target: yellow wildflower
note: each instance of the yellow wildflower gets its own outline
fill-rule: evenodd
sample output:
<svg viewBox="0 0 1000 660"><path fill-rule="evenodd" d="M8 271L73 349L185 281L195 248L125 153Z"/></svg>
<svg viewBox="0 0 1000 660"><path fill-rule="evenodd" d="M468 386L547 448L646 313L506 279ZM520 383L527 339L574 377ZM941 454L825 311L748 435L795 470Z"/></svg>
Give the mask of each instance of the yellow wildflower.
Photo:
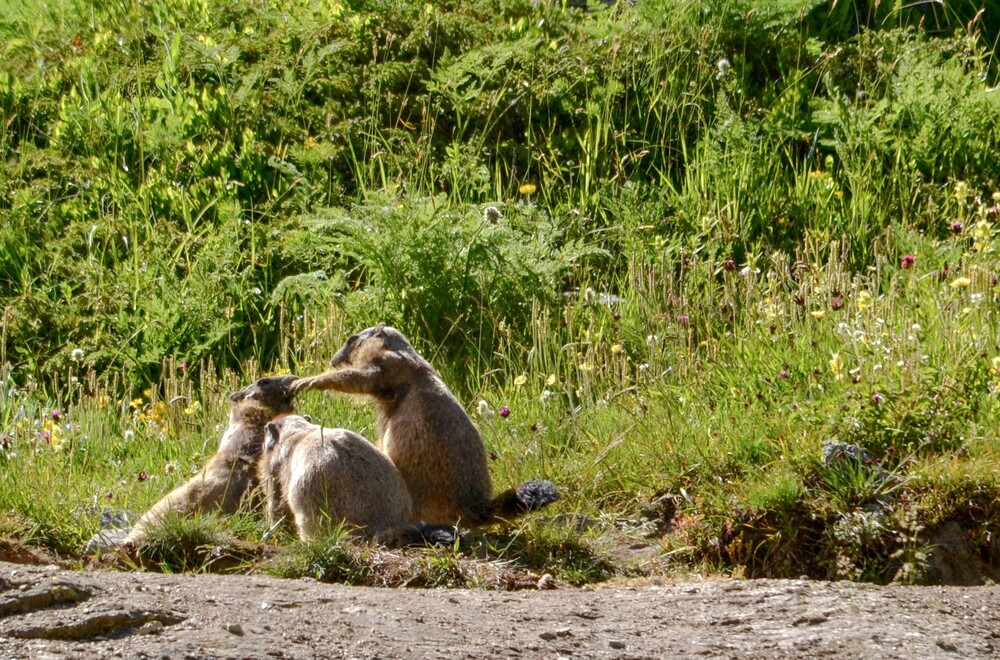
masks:
<svg viewBox="0 0 1000 660"><path fill-rule="evenodd" d="M620 344L614 344L611 348L612 354L616 355L620 355L624 353L624 347Z"/></svg>
<svg viewBox="0 0 1000 660"><path fill-rule="evenodd" d="M831 358L828 362L830 368L837 378L842 377L844 362L840 354L836 352L832 354Z"/></svg>
<svg viewBox="0 0 1000 660"><path fill-rule="evenodd" d="M531 183L527 183L519 186L519 193L526 196L529 196L535 193L537 189L536 185Z"/></svg>
<svg viewBox="0 0 1000 660"><path fill-rule="evenodd" d="M870 294L867 291L863 290L858 293L856 304L860 310L866 310L870 306L872 298Z"/></svg>
<svg viewBox="0 0 1000 660"><path fill-rule="evenodd" d="M1000 375L1000 356L992 358L991 363L991 371L996 375Z"/></svg>
<svg viewBox="0 0 1000 660"><path fill-rule="evenodd" d="M141 407L143 403L143 399L141 398L136 398L131 400L129 405L134 409L137 409Z"/></svg>
<svg viewBox="0 0 1000 660"><path fill-rule="evenodd" d="M990 237L992 233L991 223L985 219L981 219L973 226L972 235L976 240L982 240Z"/></svg>
<svg viewBox="0 0 1000 660"><path fill-rule="evenodd" d="M951 282L950 285L951 288L965 288L969 287L971 283L971 279L966 277L959 277Z"/></svg>
<svg viewBox="0 0 1000 660"><path fill-rule="evenodd" d="M964 203L970 195L971 190L969 184L964 181L956 181L954 189L954 194L956 198L960 203Z"/></svg>
<svg viewBox="0 0 1000 660"><path fill-rule="evenodd" d="M547 386L552 386L557 384L558 383L558 379L556 375L552 374L547 378L546 383Z"/></svg>
<svg viewBox="0 0 1000 660"><path fill-rule="evenodd" d="M523 386L527 381L527 376L523 374L518 376L514 380L514 385L518 387Z"/></svg>
<svg viewBox="0 0 1000 660"><path fill-rule="evenodd" d="M43 430L47 435L47 439L53 450L59 451L66 445L66 441L62 436L62 428L52 420L46 420L42 426Z"/></svg>
<svg viewBox="0 0 1000 660"><path fill-rule="evenodd" d="M198 411L201 407L200 401L193 401L189 406L185 407L184 411L183 411L185 415L191 415Z"/></svg>
<svg viewBox="0 0 1000 660"><path fill-rule="evenodd" d="M815 310L811 312L810 311L811 317L812 316L817 319L822 319L825 315L825 311L821 310Z"/></svg>

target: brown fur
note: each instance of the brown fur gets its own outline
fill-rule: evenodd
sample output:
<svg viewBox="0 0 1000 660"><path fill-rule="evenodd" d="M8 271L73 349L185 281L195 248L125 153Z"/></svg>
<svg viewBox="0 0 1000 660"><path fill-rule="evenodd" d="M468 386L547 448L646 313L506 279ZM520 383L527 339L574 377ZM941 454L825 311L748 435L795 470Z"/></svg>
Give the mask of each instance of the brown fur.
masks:
<svg viewBox="0 0 1000 660"><path fill-rule="evenodd" d="M186 483L170 492L141 517L126 539L125 543L137 543L146 537L150 527L156 524L169 512L187 515L197 512L215 511L230 515L236 511L245 495L257 484L256 463L262 451L266 423L278 416L291 413L293 409L289 386L295 379L294 375L263 378L231 395L230 422L221 439L219 448L200 471Z"/></svg>
<svg viewBox="0 0 1000 660"><path fill-rule="evenodd" d="M320 375L299 380L291 388L293 393L310 388L368 395L375 400L377 411L377 431L380 446L399 470L408 487L416 517L425 523L479 525L491 522L498 515L515 515L546 504L559 497L550 482L528 482L540 486L545 501L518 497L523 493L536 493L533 488L513 490L494 500L484 445L477 429L462 406L429 363L421 357L400 332L381 324L352 336L332 360L331 369Z"/></svg>
<svg viewBox="0 0 1000 660"><path fill-rule="evenodd" d="M273 525L280 515L287 515L294 520L300 539L308 540L325 530L342 522L367 538L388 538L412 520L412 505L405 483L396 468L386 456L360 435L344 429L324 428L292 414L267 424L263 454L259 462L259 478L266 495L269 522Z"/></svg>

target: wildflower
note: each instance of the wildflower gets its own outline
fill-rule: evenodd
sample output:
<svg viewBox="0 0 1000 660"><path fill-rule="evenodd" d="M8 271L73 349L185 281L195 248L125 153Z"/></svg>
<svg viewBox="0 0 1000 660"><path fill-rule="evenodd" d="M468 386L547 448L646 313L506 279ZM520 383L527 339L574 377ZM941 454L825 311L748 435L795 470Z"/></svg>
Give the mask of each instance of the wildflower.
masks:
<svg viewBox="0 0 1000 660"><path fill-rule="evenodd" d="M954 194L959 203L965 203L970 194L970 187L968 183L964 181L958 181L955 183Z"/></svg>
<svg viewBox="0 0 1000 660"><path fill-rule="evenodd" d="M49 443L53 450L59 451L65 446L66 442L62 435L62 430L58 424L51 420L47 420L43 425L41 435L42 438Z"/></svg>
<svg viewBox="0 0 1000 660"><path fill-rule="evenodd" d="M955 221L950 225L950 229L952 233L957 235L962 233L964 227L964 223L960 221Z"/></svg>
<svg viewBox="0 0 1000 660"><path fill-rule="evenodd" d="M527 183L521 185L518 190L520 194L527 196L533 195L537 190L537 186L531 183Z"/></svg>
<svg viewBox="0 0 1000 660"><path fill-rule="evenodd" d="M186 362L182 362L177 365L177 370L182 374L180 375L185 375L187 371L188 367L188 366Z"/></svg>
<svg viewBox="0 0 1000 660"><path fill-rule="evenodd" d="M965 288L969 287L971 283L971 279L966 277L960 277L953 280L950 284L950 288Z"/></svg>
<svg viewBox="0 0 1000 660"><path fill-rule="evenodd" d="M832 355L828 363L831 370L837 378L842 377L844 362L840 354L835 352Z"/></svg>
<svg viewBox="0 0 1000 660"><path fill-rule="evenodd" d="M731 272L735 270L736 264L735 260L731 258L724 259L723 265L726 271L730 271Z"/></svg>
<svg viewBox="0 0 1000 660"><path fill-rule="evenodd" d="M992 358L991 363L991 371L996 375L1000 376L1000 356Z"/></svg>
<svg viewBox="0 0 1000 660"><path fill-rule="evenodd" d="M724 78L728 73L731 70L732 66L730 62L727 58L724 57L719 59L716 65L717 67L717 71L716 80L720 80Z"/></svg>
<svg viewBox="0 0 1000 660"><path fill-rule="evenodd" d="M137 409L141 407L143 403L143 399L141 398L135 398L130 401L130 407L134 409Z"/></svg>
<svg viewBox="0 0 1000 660"><path fill-rule="evenodd" d="M527 375L521 374L514 379L514 386L520 387L524 385L527 381Z"/></svg>
<svg viewBox="0 0 1000 660"><path fill-rule="evenodd" d="M141 483L146 481L150 478L149 477L148 473L144 471L140 471L138 475L137 476L137 481Z"/></svg>
<svg viewBox="0 0 1000 660"><path fill-rule="evenodd" d="M688 315L680 315L677 317L677 321L683 325L687 325L688 324L690 319Z"/></svg>
<svg viewBox="0 0 1000 660"><path fill-rule="evenodd" d="M51 416L54 421L57 422L59 421L62 415L62 413L60 409L56 408L51 411Z"/></svg>
<svg viewBox="0 0 1000 660"><path fill-rule="evenodd" d="M185 415L191 415L198 411L201 407L200 401L194 401L188 406L183 411Z"/></svg>
<svg viewBox="0 0 1000 660"><path fill-rule="evenodd" d="M882 403L884 400L884 396L877 392L871 395L871 399L873 403L877 405Z"/></svg>
<svg viewBox="0 0 1000 660"><path fill-rule="evenodd" d="M127 429L126 431L125 429L123 436L125 441L131 441L133 438L134 440L135 432L133 429Z"/></svg>
<svg viewBox="0 0 1000 660"><path fill-rule="evenodd" d="M494 414L487 401L485 400L479 400L477 407L477 412L479 416L484 417L488 417Z"/></svg>
<svg viewBox="0 0 1000 660"><path fill-rule="evenodd" d="M498 208L494 206L489 206L484 209L484 220L489 223L494 224L502 219L502 215Z"/></svg>
<svg viewBox="0 0 1000 660"><path fill-rule="evenodd" d="M834 298L831 303L831 306L833 310L840 310L843 305L843 304L842 300L838 298Z"/></svg>
<svg viewBox="0 0 1000 660"><path fill-rule="evenodd" d="M624 347L620 344L614 344L611 348L612 354L616 355L620 355L624 353Z"/></svg>
<svg viewBox="0 0 1000 660"><path fill-rule="evenodd" d="M71 353L71 359L75 362L81 362L84 357L84 351L80 348L74 348Z"/></svg>
<svg viewBox="0 0 1000 660"><path fill-rule="evenodd" d="M817 319L822 319L825 315L825 311L821 310L815 310L811 312L810 311L811 317L812 316Z"/></svg>
<svg viewBox="0 0 1000 660"><path fill-rule="evenodd" d="M781 370L778 374L779 378L785 379L789 378L789 371L786 369Z"/></svg>
<svg viewBox="0 0 1000 660"><path fill-rule="evenodd" d="M499 410L499 414L501 417L506 419L510 414L510 410L508 406L504 405L505 406L501 406Z"/></svg>
<svg viewBox="0 0 1000 660"><path fill-rule="evenodd" d="M900 265L902 269L908 269L912 268L915 262L915 255L911 254L907 254L902 257Z"/></svg>
<svg viewBox="0 0 1000 660"><path fill-rule="evenodd" d="M542 403L546 402L553 394L552 390L544 389L539 398Z"/></svg>
<svg viewBox="0 0 1000 660"><path fill-rule="evenodd" d="M549 386L553 386L557 384L558 380L557 376L554 374L549 375L549 376L546 381L546 385Z"/></svg>

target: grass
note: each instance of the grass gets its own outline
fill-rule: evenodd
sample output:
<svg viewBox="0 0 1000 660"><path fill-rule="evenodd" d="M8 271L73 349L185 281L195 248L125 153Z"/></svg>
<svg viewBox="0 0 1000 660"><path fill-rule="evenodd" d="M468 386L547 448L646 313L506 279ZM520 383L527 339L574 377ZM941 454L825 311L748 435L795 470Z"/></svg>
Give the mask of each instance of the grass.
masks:
<svg viewBox="0 0 1000 660"><path fill-rule="evenodd" d="M320 371L348 334L382 320L402 329L457 393L483 433L497 489L536 477L552 478L564 492L561 502L515 526L470 533L456 548L401 551L356 545L340 537L304 546L282 532L272 540L253 509L230 520L177 521L141 564L166 570L264 570L365 584L510 588L534 585L544 572L567 584L695 572L919 582L939 579L942 531L959 526L983 576L997 575L998 463L1000 138L995 51L1000 21L992 7L796 2L646 2L588 9L515 0L442 3L154 1L126 7L95 0L64 0L46 5L0 0L4 63L0 68L0 471L0 537L78 562L103 512L142 511L200 467L216 446L227 417L226 394L263 373ZM373 411L355 401L310 392L298 406L320 422L373 435ZM823 446L828 439L861 447L871 459L863 465L824 463Z"/></svg>

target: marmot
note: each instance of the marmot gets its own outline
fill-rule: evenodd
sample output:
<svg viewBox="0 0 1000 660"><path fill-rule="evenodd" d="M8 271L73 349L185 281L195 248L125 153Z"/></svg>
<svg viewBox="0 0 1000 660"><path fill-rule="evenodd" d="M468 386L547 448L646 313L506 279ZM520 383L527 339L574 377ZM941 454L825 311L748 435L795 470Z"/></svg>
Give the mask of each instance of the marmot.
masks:
<svg viewBox="0 0 1000 660"><path fill-rule="evenodd" d="M343 522L366 538L388 540L412 520L413 513L411 500L401 474L387 457L363 437L346 429L323 428L298 415L288 415L267 423L263 453L259 461L259 478L267 500L267 516L271 526L284 513L294 520L300 539L309 540L325 529Z"/></svg>
<svg viewBox="0 0 1000 660"><path fill-rule="evenodd" d="M376 401L378 441L382 449L399 470L409 490L416 518L426 523L452 525L459 523L475 526L518 515L544 506L558 499L558 493L551 481L531 480L494 498L484 446L478 431L458 400L448 389L432 366L417 352L399 331L380 324L351 336L331 361L331 369L320 375L296 381L290 388L293 395L306 388L310 388L368 395Z"/></svg>
<svg viewBox="0 0 1000 660"><path fill-rule="evenodd" d="M262 452L266 424L277 417L291 413L293 408L289 386L297 379L293 375L262 378L250 385L230 395L230 422L221 439L219 448L200 471L186 483L167 494L143 515L126 538L124 543L138 543L145 538L151 525L155 525L169 510L184 514L206 511L218 511L230 515L237 510L243 498L257 483L257 462Z"/></svg>

